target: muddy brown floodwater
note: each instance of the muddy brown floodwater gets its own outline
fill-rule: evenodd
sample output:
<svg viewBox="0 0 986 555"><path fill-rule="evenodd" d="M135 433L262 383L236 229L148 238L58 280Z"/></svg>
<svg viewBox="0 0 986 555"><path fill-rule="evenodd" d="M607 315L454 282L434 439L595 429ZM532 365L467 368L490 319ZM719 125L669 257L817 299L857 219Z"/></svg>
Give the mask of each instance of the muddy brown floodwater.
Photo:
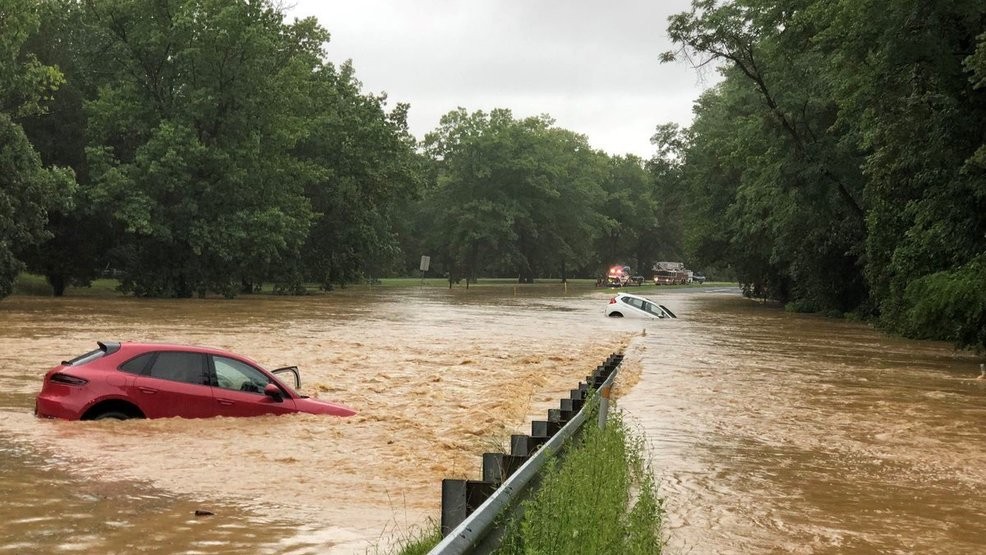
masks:
<svg viewBox="0 0 986 555"><path fill-rule="evenodd" d="M640 381L620 402L622 408L634 415L649 441L654 470L668 511L668 551L675 553L986 553L986 380L978 380L980 358L954 352L950 345L890 338L861 324L791 313L733 296L692 296L673 303L680 318L674 333L649 333L633 342L627 356L642 362Z"/></svg>
<svg viewBox="0 0 986 555"><path fill-rule="evenodd" d="M439 515L441 478L477 478L483 453L509 447L509 434L525 428L609 354L625 347L631 336L630 328L610 325L602 317L600 301L565 299L559 287L522 289L518 295L475 288L352 289L324 296L232 300L181 300L9 298L0 303L0 469L0 551L123 553L134 551L316 553L385 552L414 526L424 527ZM93 349L96 340L132 340L202 344L233 350L272 368L296 363L302 370L304 392L348 405L360 413L348 419L309 415L252 418L178 419L114 422L37 421L30 412L44 372L59 361ZM197 507L213 512L214 516L193 517ZM523 296L528 291L554 291L554 295Z"/></svg>
<svg viewBox="0 0 986 555"><path fill-rule="evenodd" d="M0 310L0 553L384 553L410 529L438 518L441 478L479 476L481 452L505 450L511 432L524 431L610 352L626 349L618 404L645 433L668 512L668 548L672 553L847 552L981 552L986 550L986 407L986 381L976 380L978 360L941 344L890 339L860 324L795 315L742 299L730 290L677 291L640 288L677 311L680 319L648 322L602 317L608 290L564 297L555 287L509 291L426 288L352 289L316 297L168 301L164 300L7 298ZM60 360L85 352L99 339L181 342L228 348L270 367L297 364L302 370L304 392L353 406L360 414L348 419L302 415L235 419L74 422L38 421L30 413L43 373ZM197 508L216 514L195 517Z"/></svg>

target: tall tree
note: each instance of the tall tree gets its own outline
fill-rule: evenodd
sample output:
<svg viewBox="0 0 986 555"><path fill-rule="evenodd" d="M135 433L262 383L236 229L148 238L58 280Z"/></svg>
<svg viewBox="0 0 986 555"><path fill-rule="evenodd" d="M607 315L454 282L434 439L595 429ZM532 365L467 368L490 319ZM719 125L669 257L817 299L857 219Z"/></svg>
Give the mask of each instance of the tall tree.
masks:
<svg viewBox="0 0 986 555"><path fill-rule="evenodd" d="M616 264L628 264L642 274L675 239L660 230L660 224L665 221L659 217L659 205L653 175L645 169L644 162L634 155L621 156L607 159L607 172L601 181L601 185L605 192L605 199L599 209L604 218L597 232L598 236L594 246L599 258L596 264L606 267Z"/></svg>
<svg viewBox="0 0 986 555"><path fill-rule="evenodd" d="M304 248L304 259L307 276L324 287L392 273L400 264L400 246L394 230L395 221L406 216L404 212L408 202L416 197L421 186L422 161L415 151L415 142L407 127L407 105L399 104L389 114L385 110L387 97L364 94L350 63L345 63L337 70L329 65L317 71L310 108L309 131L296 150L299 156L319 169L319 177L308 184L306 193L318 215Z"/></svg>
<svg viewBox="0 0 986 555"><path fill-rule="evenodd" d="M664 57L667 61L683 57L697 64L722 64L727 80L731 80L753 93L753 112L739 104L735 124L756 139L758 151L751 151L752 144L740 146L749 154L738 191L745 202L732 208L738 218L752 220L744 228L757 233L750 238L770 244L768 258L776 269L770 288L766 282L753 283L760 271L737 274L751 289L762 289L765 296L798 303L809 310L853 310L867 303L867 285L863 278L864 208L860 202L862 183L860 169L861 155L852 144L842 141L835 124L837 113L828 81L819 64L825 57L812 46L819 25L809 8L810 2L761 0L720 3L713 0L695 0L691 11L671 17L669 32L680 48Z"/></svg>
<svg viewBox="0 0 986 555"><path fill-rule="evenodd" d="M42 112L46 102L64 79L56 68L42 64L36 57L22 50L25 40L38 27L38 6L30 0L9 0L0 4L0 298L10 294L13 281L24 265L15 254L50 236L46 228L48 210L69 201L74 183L70 170L45 168L20 126L12 118L29 116Z"/></svg>
<svg viewBox="0 0 986 555"><path fill-rule="evenodd" d="M501 275L516 275L521 282L530 282L540 275L554 274L563 278L572 266L584 267L590 255L592 242L606 220L597 210L605 195L600 186L605 170L605 157L590 148L584 137L553 126L553 121L545 116L515 120L509 110L497 109L488 114L481 111L470 114L461 108L444 116L438 128L425 138L426 151L439 163L438 185L429 197L428 207L440 229L436 251L448 252L450 271L474 279L482 269Z"/></svg>
<svg viewBox="0 0 986 555"><path fill-rule="evenodd" d="M112 245L115 231L110 209L93 201L85 153L87 144L84 102L98 95L99 52L93 51L83 24L84 8L74 0L46 0L37 3L41 21L38 29L25 44L25 48L42 62L59 68L66 80L54 94L45 111L19 119L26 134L39 153L45 165L64 166L73 169L78 183L70 202L49 210L49 229L52 236L42 243L30 246L21 253L29 271L46 276L55 296L61 296L69 285L86 286L108 266L107 253Z"/></svg>
<svg viewBox="0 0 986 555"><path fill-rule="evenodd" d="M187 296L212 290L232 297L244 284L256 283L297 258L314 216L303 187L317 177L317 170L290 154L306 130L303 111L328 34L311 19L284 24L284 15L270 1L230 2L223 0L90 0L85 4L89 33L104 55L104 72L109 76L87 109L91 143L87 152L96 201L114 206L113 215L122 227L123 240L115 255L127 272L122 287L139 295Z"/></svg>
<svg viewBox="0 0 986 555"><path fill-rule="evenodd" d="M683 175L691 194L689 216L719 221L719 230L689 236L689 249L730 264L750 289L804 309L878 313L883 324L909 335L952 339L963 345L980 345L985 305L980 293L986 240L983 149L986 100L982 77L982 46L986 12L981 3L969 0L933 3L917 1L835 3L818 0L695 0L690 11L671 18L669 31L680 47L666 58L686 58L697 64L722 64L725 82L701 99L686 151Z"/></svg>
<svg viewBox="0 0 986 555"><path fill-rule="evenodd" d="M931 2L903 0L883 5L866 3L831 6L819 3L813 12L820 21L817 47L833 53L826 68L840 111L840 127L846 130L846 136L868 151L862 167L866 180L867 225L866 272L878 300L884 324L904 332L909 328L907 313L917 300L906 298L910 283L925 276L961 267L986 252L986 199L983 195L986 173L974 160L986 137L986 90L977 87L974 64L977 39L986 29L986 9L980 1ZM941 328L942 338L953 334L948 327Z"/></svg>

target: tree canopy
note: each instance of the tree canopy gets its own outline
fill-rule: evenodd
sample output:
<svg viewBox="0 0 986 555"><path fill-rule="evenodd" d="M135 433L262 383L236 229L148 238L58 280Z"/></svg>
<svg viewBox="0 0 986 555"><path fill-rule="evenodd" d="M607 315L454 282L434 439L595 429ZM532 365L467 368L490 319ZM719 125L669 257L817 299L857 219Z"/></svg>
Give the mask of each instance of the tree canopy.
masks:
<svg viewBox="0 0 986 555"><path fill-rule="evenodd" d="M677 50L665 54L665 61L684 59L695 65L717 64L725 80L696 103L696 115L683 156L683 186L689 189L688 217L721 224L686 237L690 252L709 263L728 264L751 294L781 300L798 309L877 315L890 328L912 335L956 340L962 345L984 345L974 330L983 328L983 305L972 288L983 289L982 258L986 253L986 205L983 155L986 103L982 78L985 11L981 1L932 3L903 0L886 3L833 3L820 0L696 0L689 11L672 16L668 28Z"/></svg>
<svg viewBox="0 0 986 555"><path fill-rule="evenodd" d="M46 275L57 294L107 271L119 277L123 291L145 296L227 295L254 291L264 281L284 293L300 293L312 281L326 289L384 275L412 274L421 254L432 255L434 271L455 279L505 275L522 281L595 275L611 264L630 264L644 275L656 260L685 260L690 267L736 278L749 296L781 300L791 309L871 318L900 333L986 347L986 124L986 8L977 0L832 3L824 0L699 0L667 22L674 49L661 57L718 69L723 80L696 100L692 125L659 124L653 137L654 155L648 160L594 150L587 137L558 126L549 115L517 117L508 109L452 110L420 144L408 132L408 104L388 105L386 93L364 93L351 62L335 65L325 59L329 33L313 19L288 21L274 0L8 0L0 5L0 297L10 293L13 278L24 268Z"/></svg>
<svg viewBox="0 0 986 555"><path fill-rule="evenodd" d="M329 34L312 18L288 22L277 3L216 0L47 0L33 4L40 24L23 32L28 59L58 65L64 72L63 94L47 97L50 113L18 113L46 163L71 165L80 179L73 201L54 213L45 243L21 250L31 269L45 274L59 295L67 284L87 284L102 268L120 276L122 290L145 296L233 295L254 290L263 281L274 282L280 291L298 292L303 281L314 280L326 287L390 269L400 257L394 232L395 207L418 193L420 161L406 127L406 105L387 110L385 95L365 94L348 63L338 68L324 59Z"/></svg>
<svg viewBox="0 0 986 555"><path fill-rule="evenodd" d="M436 186L425 196L421 209L428 228L422 230L451 273L459 277L475 278L479 274L512 276L523 282L533 281L536 277L550 275L564 279L573 272L587 276L597 273L600 266L637 255L643 230L656 226L654 189L641 159L612 157L589 147L586 137L554 126L554 121L548 116L515 119L508 109L469 113L462 108L444 115L438 128L424 139L425 150L437 168ZM640 263L650 265L654 260L640 258ZM653 253L644 248L644 257Z"/></svg>
<svg viewBox="0 0 986 555"><path fill-rule="evenodd" d="M40 114L44 109L44 103L63 82L62 74L54 67L46 65L24 49L25 40L39 27L39 9L31 0L9 0L0 5L0 298L11 293L13 281L24 266L17 256L18 251L47 239L48 210L70 202L74 181L70 171L57 168L46 168L15 118Z"/></svg>

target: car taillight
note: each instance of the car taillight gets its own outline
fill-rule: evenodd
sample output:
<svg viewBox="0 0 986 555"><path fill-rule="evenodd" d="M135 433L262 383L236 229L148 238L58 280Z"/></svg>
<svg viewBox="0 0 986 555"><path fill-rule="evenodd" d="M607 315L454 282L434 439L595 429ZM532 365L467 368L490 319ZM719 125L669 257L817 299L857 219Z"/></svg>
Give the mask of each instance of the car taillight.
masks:
<svg viewBox="0 0 986 555"><path fill-rule="evenodd" d="M617 300L616 297L613 297L609 302L609 304L616 304Z"/></svg>
<svg viewBox="0 0 986 555"><path fill-rule="evenodd" d="M62 373L54 373L49 379L50 382L78 386L84 385L88 383L88 380L81 378Z"/></svg>

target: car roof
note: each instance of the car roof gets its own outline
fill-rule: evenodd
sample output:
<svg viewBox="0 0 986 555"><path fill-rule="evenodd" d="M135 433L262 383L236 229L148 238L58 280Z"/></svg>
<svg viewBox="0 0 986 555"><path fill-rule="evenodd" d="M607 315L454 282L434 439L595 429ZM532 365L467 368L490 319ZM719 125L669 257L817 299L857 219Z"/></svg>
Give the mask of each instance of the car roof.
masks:
<svg viewBox="0 0 986 555"><path fill-rule="evenodd" d="M651 299L644 297L627 293L623 293L621 292L616 294L619 297L629 297L649 302L654 303Z"/></svg>
<svg viewBox="0 0 986 555"><path fill-rule="evenodd" d="M227 356L257 363L246 356L223 349L205 346L173 343L140 342L132 341L125 341L121 342L111 341L98 341L99 348L110 354L120 351L126 354L130 354L157 351L180 351Z"/></svg>
<svg viewBox="0 0 986 555"><path fill-rule="evenodd" d="M223 349L212 347L186 344L168 343L142 342L119 342L120 350L128 354L140 353L156 351L181 351L225 356L234 358L251 363L256 366L263 367L260 363L247 356Z"/></svg>

